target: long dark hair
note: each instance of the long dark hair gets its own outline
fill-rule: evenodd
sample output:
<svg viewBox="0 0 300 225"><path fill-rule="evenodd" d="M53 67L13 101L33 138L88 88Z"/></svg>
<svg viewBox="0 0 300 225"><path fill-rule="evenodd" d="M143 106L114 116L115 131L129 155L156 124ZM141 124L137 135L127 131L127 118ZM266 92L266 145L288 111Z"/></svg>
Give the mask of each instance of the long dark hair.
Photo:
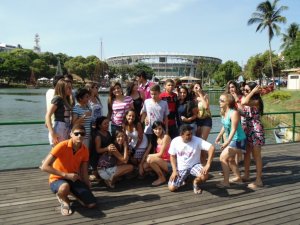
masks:
<svg viewBox="0 0 300 225"><path fill-rule="evenodd" d="M135 114L135 118L133 123L136 128L138 123L139 121L139 120L134 109L129 109L125 114L123 118L123 125L126 126L128 125L128 121L127 121L126 117L129 113L130 112L134 112Z"/></svg>
<svg viewBox="0 0 300 225"><path fill-rule="evenodd" d="M162 127L164 132L166 131L166 129L164 123L160 121L154 121L154 122L151 128L152 128L152 130L160 126ZM157 136L155 135L153 135L152 141L151 143L153 147L151 148L154 150L156 149L157 145Z"/></svg>
<svg viewBox="0 0 300 225"><path fill-rule="evenodd" d="M111 116L112 112L112 104L115 98L115 95L113 93L115 87L118 86L122 89L122 86L121 85L119 82L112 82L112 83L110 87L108 99L108 111ZM122 90L122 94L123 94L123 90Z"/></svg>
<svg viewBox="0 0 300 225"><path fill-rule="evenodd" d="M264 104L262 99L260 95L260 93L255 93L251 98L251 100L257 100L259 103L259 107L260 115L263 115L264 109ZM250 86L248 87L252 90L251 91L257 86L257 83L255 82L249 82L245 85Z"/></svg>

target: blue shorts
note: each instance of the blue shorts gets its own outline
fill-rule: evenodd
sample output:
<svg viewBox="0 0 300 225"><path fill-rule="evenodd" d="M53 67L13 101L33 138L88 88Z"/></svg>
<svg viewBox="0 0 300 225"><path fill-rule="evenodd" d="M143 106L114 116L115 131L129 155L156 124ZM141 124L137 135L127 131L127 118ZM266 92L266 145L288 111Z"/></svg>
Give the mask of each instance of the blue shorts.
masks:
<svg viewBox="0 0 300 225"><path fill-rule="evenodd" d="M178 188L178 187L182 186L187 177L191 174L192 175L196 177L199 176L201 169L202 171L203 166L200 164L195 164L194 166L186 170L178 170L178 176L174 179L176 180L170 181L168 182L168 186L174 186Z"/></svg>
<svg viewBox="0 0 300 225"><path fill-rule="evenodd" d="M233 148L241 150L242 152L246 152L246 138L245 140L237 141L231 141L228 146Z"/></svg>
<svg viewBox="0 0 300 225"><path fill-rule="evenodd" d="M208 127L212 128L212 119L211 117L207 117L209 118L199 119L197 117L196 121L197 127L207 126Z"/></svg>
<svg viewBox="0 0 300 225"><path fill-rule="evenodd" d="M68 183L70 187L70 190L75 197L79 199L86 205L93 204L97 202L96 198L94 196L87 185L81 181L79 180L78 180L74 182L69 180L60 179L50 183L50 188L53 193L57 193L59 189L60 186L65 183Z"/></svg>

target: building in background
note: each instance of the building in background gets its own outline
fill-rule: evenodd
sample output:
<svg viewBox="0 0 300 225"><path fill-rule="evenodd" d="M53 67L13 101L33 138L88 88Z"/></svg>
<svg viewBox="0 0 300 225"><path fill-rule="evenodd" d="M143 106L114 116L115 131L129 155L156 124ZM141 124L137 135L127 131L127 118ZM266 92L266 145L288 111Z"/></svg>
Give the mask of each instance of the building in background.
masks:
<svg viewBox="0 0 300 225"><path fill-rule="evenodd" d="M14 49L18 48L18 46L10 45L4 43L0 43L0 52L8 52Z"/></svg>
<svg viewBox="0 0 300 225"><path fill-rule="evenodd" d="M159 79L164 78L174 78L186 76L195 76L195 74L198 63L207 63L221 64L222 60L218 58L205 56L193 55L189 54L171 53L140 53L142 54L137 54L117 56L111 57L107 59L108 65L118 66L127 65L133 65L143 63L149 66L153 69L155 73L155 77Z"/></svg>

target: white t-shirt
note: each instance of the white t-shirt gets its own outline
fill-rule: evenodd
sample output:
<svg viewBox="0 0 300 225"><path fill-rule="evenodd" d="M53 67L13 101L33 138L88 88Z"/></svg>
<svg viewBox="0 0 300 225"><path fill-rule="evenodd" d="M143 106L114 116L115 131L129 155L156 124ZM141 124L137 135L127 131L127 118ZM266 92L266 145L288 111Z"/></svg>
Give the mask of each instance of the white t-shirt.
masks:
<svg viewBox="0 0 300 225"><path fill-rule="evenodd" d="M144 133L147 134L152 134L152 126L155 121L159 121L164 122L164 119L168 116L169 112L168 105L166 101L159 100L161 101L157 102L153 102L155 101L151 98L152 99L146 99L142 108L141 113L146 112L149 123L146 127L145 125Z"/></svg>
<svg viewBox="0 0 300 225"><path fill-rule="evenodd" d="M169 152L170 155L176 155L177 159L177 170L184 170L188 169L192 167L196 164L200 164L200 156L201 150L203 150L208 151L211 146L212 145L208 142L198 137L194 136L192 136L192 140L191 141L187 143L183 142L182 138L183 137L179 136L172 140L168 153Z"/></svg>

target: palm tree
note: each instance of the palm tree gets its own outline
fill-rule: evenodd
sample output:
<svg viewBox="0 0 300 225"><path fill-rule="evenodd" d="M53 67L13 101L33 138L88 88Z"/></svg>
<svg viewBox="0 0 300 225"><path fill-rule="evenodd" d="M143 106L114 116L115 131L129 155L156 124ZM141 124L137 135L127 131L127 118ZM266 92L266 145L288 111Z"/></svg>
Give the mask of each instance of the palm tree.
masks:
<svg viewBox="0 0 300 225"><path fill-rule="evenodd" d="M257 6L256 10L257 11L252 14L252 16L248 21L248 25L251 25L255 23L259 23L258 24L256 31L263 31L266 27L268 30L269 52L270 63L272 75L273 83L274 81L274 74L272 62L272 56L271 41L274 35L274 30L277 36L278 35L280 34L280 28L278 24L279 23L286 23L286 18L280 15L280 14L283 10L287 10L289 8L286 6L281 6L277 9L277 4L279 0L274 0L273 4L268 0L266 1L261 3Z"/></svg>
<svg viewBox="0 0 300 225"><path fill-rule="evenodd" d="M282 37L282 42L283 42L280 48L284 50L288 49L292 44L295 40L297 35L297 32L300 31L299 26L299 24L295 23L293 23L288 27L287 32L285 35L283 32Z"/></svg>

